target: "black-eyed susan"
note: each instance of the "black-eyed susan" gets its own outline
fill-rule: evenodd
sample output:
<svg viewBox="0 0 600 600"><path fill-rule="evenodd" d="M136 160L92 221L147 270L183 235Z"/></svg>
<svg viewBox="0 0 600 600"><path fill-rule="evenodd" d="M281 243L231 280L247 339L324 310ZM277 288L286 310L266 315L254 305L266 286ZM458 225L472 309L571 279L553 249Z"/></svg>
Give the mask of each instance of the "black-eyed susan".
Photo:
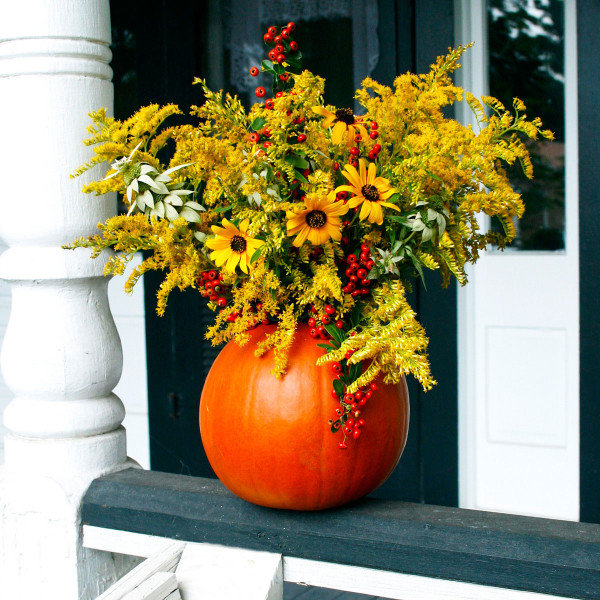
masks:
<svg viewBox="0 0 600 600"><path fill-rule="evenodd" d="M333 125L332 138L333 144L340 144L346 134L346 142L349 146L354 144L356 133L359 132L363 139L368 138L368 134L364 126L353 113L352 109L344 108L336 109L334 113L321 106L313 106L312 109L315 113L325 117L322 123L323 127L327 128Z"/></svg>
<svg viewBox="0 0 600 600"><path fill-rule="evenodd" d="M381 207L385 206L400 211L398 207L385 201L393 195L396 191L387 179L377 176L377 168L374 162L367 167L365 159L359 159L359 172L354 166L346 165L342 174L351 185L341 185L334 192L346 191L355 195L348 201L347 206L353 208L362 205L359 215L360 220L368 219L369 222L381 225L383 221L383 211Z"/></svg>
<svg viewBox="0 0 600 600"><path fill-rule="evenodd" d="M211 228L216 237L211 239L207 240L205 245L212 250L210 257L214 262L217 267L223 266L223 271L228 272L234 272L238 264L243 272L248 273L251 258L254 253L264 242L251 237L246 233L249 225L249 220L245 219L239 224L239 228L225 218L222 221L223 228L213 224Z"/></svg>
<svg viewBox="0 0 600 600"><path fill-rule="evenodd" d="M293 242L293 246L300 247L306 239L314 245L324 245L330 238L339 241L342 237L340 229L340 216L348 212L348 206L340 201L333 201L325 197L321 197L315 194L310 194L305 197L305 209L295 212L287 211L287 236L297 235Z"/></svg>

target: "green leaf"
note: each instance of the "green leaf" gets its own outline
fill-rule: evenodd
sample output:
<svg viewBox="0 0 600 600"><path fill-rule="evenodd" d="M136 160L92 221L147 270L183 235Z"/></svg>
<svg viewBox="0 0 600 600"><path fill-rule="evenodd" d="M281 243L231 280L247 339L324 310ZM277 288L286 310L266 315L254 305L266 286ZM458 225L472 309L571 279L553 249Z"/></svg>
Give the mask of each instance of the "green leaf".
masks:
<svg viewBox="0 0 600 600"><path fill-rule="evenodd" d="M288 56L285 61L288 65L296 69L300 69L301 67L301 61L298 57L293 57L293 58Z"/></svg>
<svg viewBox="0 0 600 600"><path fill-rule="evenodd" d="M329 344L323 343L317 343L317 346L326 349L328 352L337 348Z"/></svg>
<svg viewBox="0 0 600 600"><path fill-rule="evenodd" d="M406 254L411 258L412 262L416 269L419 274L421 280L423 284L425 291L427 291L424 275L423 271L422 266L419 260L407 246L406 249Z"/></svg>
<svg viewBox="0 0 600 600"><path fill-rule="evenodd" d="M291 154L286 156L285 160L290 164L295 167L303 170L309 168L309 162L305 159L295 154Z"/></svg>
<svg viewBox="0 0 600 600"><path fill-rule="evenodd" d="M307 179L303 176L303 174L296 170L295 173L296 173L296 177L300 182L304 183L308 183Z"/></svg>
<svg viewBox="0 0 600 600"><path fill-rule="evenodd" d="M214 209L212 209L213 212L218 213L222 213L226 212L232 208L232 205L228 205L230 206L226 206L218 207Z"/></svg>
<svg viewBox="0 0 600 600"><path fill-rule="evenodd" d="M352 310L350 318L352 327L356 327L358 325L360 318L360 309L358 305L355 305Z"/></svg>
<svg viewBox="0 0 600 600"><path fill-rule="evenodd" d="M257 117L259 118L254 119L251 125L252 129L257 132L263 128L266 122L266 119L262 117Z"/></svg>
<svg viewBox="0 0 600 600"><path fill-rule="evenodd" d="M389 231L390 235L390 245L393 246L396 240L396 233L395 229L391 228Z"/></svg>
<svg viewBox="0 0 600 600"><path fill-rule="evenodd" d="M272 61L268 60L264 60L261 63L262 70L268 72L273 72L273 65Z"/></svg>
<svg viewBox="0 0 600 600"><path fill-rule="evenodd" d="M406 226L408 226L408 222L405 216L396 215L392 214L386 214L386 219L388 219L392 221L398 222Z"/></svg>
<svg viewBox="0 0 600 600"><path fill-rule="evenodd" d="M349 376L352 382L356 380L362 373L362 363L359 363L351 365L350 366Z"/></svg>
<svg viewBox="0 0 600 600"><path fill-rule="evenodd" d="M264 244L263 244L256 249L252 256L250 260L250 263L252 263L256 261L260 256L265 246Z"/></svg>
<svg viewBox="0 0 600 600"><path fill-rule="evenodd" d="M326 330L331 336L335 342L337 347L339 347L345 338L343 333L335 325L330 323L330 324L325 325Z"/></svg>
<svg viewBox="0 0 600 600"><path fill-rule="evenodd" d="M285 71L285 69L281 64L277 63L273 63L273 69L276 74L279 75L283 74Z"/></svg>
<svg viewBox="0 0 600 600"><path fill-rule="evenodd" d="M333 379L333 387L338 396L343 396L344 392L344 386L341 380L336 378L337 379Z"/></svg>
<svg viewBox="0 0 600 600"><path fill-rule="evenodd" d="M340 373L338 376L338 378L342 383L345 386L349 386L352 382L349 378L347 374Z"/></svg>

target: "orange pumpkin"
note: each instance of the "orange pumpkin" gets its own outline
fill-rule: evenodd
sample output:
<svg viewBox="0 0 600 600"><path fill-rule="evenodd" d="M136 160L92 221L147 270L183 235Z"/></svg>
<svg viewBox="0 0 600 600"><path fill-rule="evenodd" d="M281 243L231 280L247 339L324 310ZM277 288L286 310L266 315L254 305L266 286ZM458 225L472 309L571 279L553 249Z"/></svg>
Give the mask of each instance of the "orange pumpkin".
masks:
<svg viewBox="0 0 600 600"><path fill-rule="evenodd" d="M209 461L219 479L234 493L249 502L268 507L301 510L318 510L341 505L368 494L386 480L398 462L407 438L409 415L408 395L405 381L398 385L386 385L378 381L378 389L364 409L365 424L358 439L350 439L346 450L337 448L344 435L340 432L332 433L328 423L339 404L331 395L333 372L330 364L316 366L316 360L323 352L309 334L308 326L299 325L289 356L288 370L284 378L278 381L270 372L273 367L272 351L260 359L253 356L257 342L275 326L260 326L252 331L250 342L242 348L230 341L219 354L206 379L200 402L200 427L203 444Z"/></svg>

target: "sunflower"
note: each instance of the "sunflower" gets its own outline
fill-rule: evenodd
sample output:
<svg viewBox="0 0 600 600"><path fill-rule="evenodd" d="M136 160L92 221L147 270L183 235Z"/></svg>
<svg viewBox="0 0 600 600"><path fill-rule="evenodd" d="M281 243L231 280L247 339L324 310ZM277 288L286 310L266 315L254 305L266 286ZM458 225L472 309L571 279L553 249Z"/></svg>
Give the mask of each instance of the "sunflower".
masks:
<svg viewBox="0 0 600 600"><path fill-rule="evenodd" d="M337 144L341 143L347 132L346 141L348 146L354 145L356 133L358 131L364 140L368 138L368 134L363 124L359 122L353 113L352 109L344 108L336 109L334 113L321 106L313 106L312 111L326 118L322 123L323 127L328 128L333 124L332 138L332 143Z"/></svg>
<svg viewBox="0 0 600 600"><path fill-rule="evenodd" d="M335 193L339 191L346 191L355 195L346 203L349 208L354 208L362 204L359 216L360 220L368 218L369 222L381 225L383 221L383 212L381 206L385 206L400 211L398 207L393 204L384 201L391 197L396 191L387 179L376 176L376 163L370 163L367 170L366 161L360 158L359 162L360 174L354 166L346 165L342 175L349 181L350 185L343 185L336 188Z"/></svg>
<svg viewBox="0 0 600 600"><path fill-rule="evenodd" d="M241 222L238 229L235 225L224 218L222 221L223 228L213 224L212 230L216 237L206 241L206 246L213 250L210 257L215 263L218 268L225 264L223 271L227 272L234 272L238 264L243 272L248 273L251 258L254 253L264 242L251 237L246 233L249 223L248 218Z"/></svg>
<svg viewBox="0 0 600 600"><path fill-rule="evenodd" d="M333 201L325 197L320 197L316 195L307 195L305 199L306 209L295 212L287 211L287 235L292 236L298 234L293 242L293 246L300 247L307 238L311 244L320 245L325 243L331 238L337 241L341 240L340 217L348 211L348 206L340 201Z"/></svg>

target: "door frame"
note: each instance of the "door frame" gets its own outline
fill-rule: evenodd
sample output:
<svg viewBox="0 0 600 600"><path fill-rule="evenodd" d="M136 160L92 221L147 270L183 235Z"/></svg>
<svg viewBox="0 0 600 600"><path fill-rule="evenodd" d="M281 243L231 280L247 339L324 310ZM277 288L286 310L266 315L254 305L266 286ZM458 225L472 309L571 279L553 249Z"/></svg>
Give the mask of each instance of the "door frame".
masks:
<svg viewBox="0 0 600 600"><path fill-rule="evenodd" d="M600 160L598 141L600 137L600 117L597 100L600 95L600 39L597 33L600 29L600 2L577 1L577 70L579 162L578 182L579 186L579 227L580 255L579 259L580 287L580 521L600 523L600 409L599 369L600 361L600 320L599 316L600 280L600 251L598 244L600 233L598 210L600 206L600 187L597 180Z"/></svg>
<svg viewBox="0 0 600 600"><path fill-rule="evenodd" d="M600 362L600 321L598 314L600 291L600 263L598 215L600 196L597 178L599 155L597 141L600 137L600 116L597 109L597 99L600 94L600 82L596 74L600 71L600 41L596 33L600 27L600 4L565 0L565 72L567 79L565 87L566 139L569 150L566 160L567 194L578 199L576 218L578 222L579 276L579 407L580 413L579 434L580 521L600 523L600 395L598 391L598 366ZM474 471L472 450L469 446L468 433L474 415L475 403L472 380L473 376L467 366L472 363L466 342L472 332L467 316L473 312L473 289L468 286L458 293L459 389L459 506L468 506L472 498ZM457 41L476 38L475 32L484 29L486 18L482 0L455 0ZM470 51L477 57L478 69L465 65L462 84L470 88L476 95L486 90L486 74L482 68L487 50L483 42ZM476 271L469 274L472 281L476 276Z"/></svg>

